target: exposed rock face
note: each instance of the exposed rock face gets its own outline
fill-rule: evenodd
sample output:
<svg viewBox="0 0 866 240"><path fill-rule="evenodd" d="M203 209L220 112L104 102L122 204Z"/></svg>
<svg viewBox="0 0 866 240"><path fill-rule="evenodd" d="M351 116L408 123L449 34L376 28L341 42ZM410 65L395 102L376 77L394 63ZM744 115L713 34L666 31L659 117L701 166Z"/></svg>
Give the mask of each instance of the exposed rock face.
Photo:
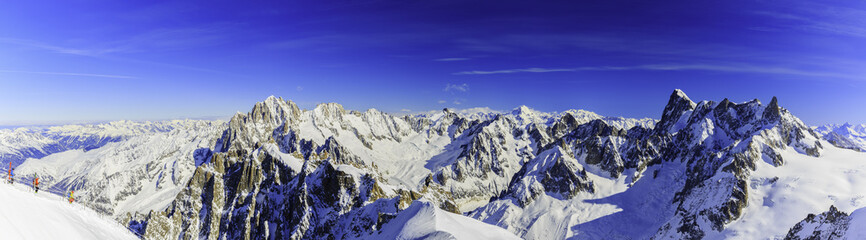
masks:
<svg viewBox="0 0 866 240"><path fill-rule="evenodd" d="M695 108L695 103L688 98L681 90L677 89L672 94L663 112L662 118L660 120L656 125L654 129L660 132L675 132L683 126L677 124L682 122L682 118Z"/></svg>
<svg viewBox="0 0 866 240"><path fill-rule="evenodd" d="M512 199L521 206L524 207L541 194L549 194L558 198L565 199L573 197L579 192L583 191L588 192L594 192L594 187L592 182L587 179L587 175L585 169L580 169L577 160L557 146L540 154L538 157L525 164L512 180L507 191L502 194L502 197L507 197Z"/></svg>
<svg viewBox="0 0 866 240"><path fill-rule="evenodd" d="M785 238L787 240L822 240L847 239L845 234L849 227L850 219L848 214L839 211L832 205L828 211L818 215L810 214L804 219L791 228Z"/></svg>

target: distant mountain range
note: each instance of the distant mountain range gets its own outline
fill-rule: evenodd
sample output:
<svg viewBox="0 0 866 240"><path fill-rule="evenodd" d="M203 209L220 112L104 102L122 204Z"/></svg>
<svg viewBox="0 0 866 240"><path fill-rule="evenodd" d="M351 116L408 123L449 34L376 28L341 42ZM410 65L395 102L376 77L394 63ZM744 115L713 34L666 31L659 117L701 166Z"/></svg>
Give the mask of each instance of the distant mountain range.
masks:
<svg viewBox="0 0 866 240"><path fill-rule="evenodd" d="M840 236L856 236L865 226L857 224L866 204L866 174L863 125L809 127L780 105L775 97L769 102L692 101L679 89L671 94L658 120L606 117L580 109L548 114L521 106L507 112L479 109L438 111L401 117L371 109L360 113L330 102L305 111L292 102L272 96L254 105L248 113L238 113L228 121L117 122L100 125L74 125L41 129L0 129L0 160L16 163L19 176L39 175L48 181L54 193L75 189L84 205L116 219L144 238L365 239L395 238L466 239L725 239L801 238L827 235L828 229Z"/></svg>
<svg viewBox="0 0 866 240"><path fill-rule="evenodd" d="M866 151L866 124L856 125L852 125L848 123L840 125L826 125L814 128L818 134L822 135L824 139L836 146L841 148L845 148L863 152Z"/></svg>

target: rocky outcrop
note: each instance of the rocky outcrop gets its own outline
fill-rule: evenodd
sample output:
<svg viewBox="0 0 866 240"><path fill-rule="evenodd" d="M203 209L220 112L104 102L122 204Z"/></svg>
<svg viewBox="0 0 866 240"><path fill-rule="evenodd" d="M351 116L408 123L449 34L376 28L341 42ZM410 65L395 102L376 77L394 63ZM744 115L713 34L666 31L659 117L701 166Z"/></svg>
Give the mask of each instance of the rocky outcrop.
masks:
<svg viewBox="0 0 866 240"><path fill-rule="evenodd" d="M849 227L850 219L848 214L837 210L835 206L831 206L829 210L818 215L810 214L803 220L798 223L790 229L785 237L786 240L823 240L846 239L845 234Z"/></svg>
<svg viewBox="0 0 866 240"><path fill-rule="evenodd" d="M675 132L681 128L680 123L682 122L682 118L688 114L695 108L695 103L688 98L685 93L678 89L676 89L671 95L667 104L666 105L660 120L656 125L654 129L659 132Z"/></svg>
<svg viewBox="0 0 866 240"><path fill-rule="evenodd" d="M587 192L591 193L595 191L593 183L588 179L585 169L580 168L576 159L558 147L555 147L542 153L531 161L525 164L512 180L507 190L500 195L497 199L512 199L517 204L522 207L529 205L533 200L541 194L547 194L560 199L568 199L573 197L580 192Z"/></svg>

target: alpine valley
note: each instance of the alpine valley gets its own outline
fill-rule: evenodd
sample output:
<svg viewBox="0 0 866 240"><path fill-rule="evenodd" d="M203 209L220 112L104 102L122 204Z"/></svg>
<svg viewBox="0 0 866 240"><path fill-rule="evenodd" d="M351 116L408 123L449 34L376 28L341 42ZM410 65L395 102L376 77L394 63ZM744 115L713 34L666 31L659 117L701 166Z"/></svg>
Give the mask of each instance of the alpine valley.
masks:
<svg viewBox="0 0 866 240"><path fill-rule="evenodd" d="M25 182L37 174L52 193L61 194L74 189L77 202L127 227L133 234L148 239L866 239L866 125L807 126L773 98L767 105L756 99L740 103L724 100L693 102L683 91L675 90L661 109L660 119L634 119L603 116L579 109L547 114L522 106L505 113L487 109L451 110L401 116L375 110L353 111L335 103L320 104L311 110L302 110L294 102L271 96L227 121L183 120L156 122L113 122L104 124L0 129L0 159L5 169L10 163Z"/></svg>

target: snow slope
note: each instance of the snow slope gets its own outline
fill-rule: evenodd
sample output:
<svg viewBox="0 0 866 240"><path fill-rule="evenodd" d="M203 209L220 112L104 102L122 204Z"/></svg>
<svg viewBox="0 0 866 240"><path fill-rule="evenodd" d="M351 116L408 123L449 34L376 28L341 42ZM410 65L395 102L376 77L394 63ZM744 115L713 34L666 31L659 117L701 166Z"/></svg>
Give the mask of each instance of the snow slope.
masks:
<svg viewBox="0 0 866 240"><path fill-rule="evenodd" d="M33 193L28 187L18 184L12 185L4 183L0 185L0 239L111 239L138 239L135 235L119 224L101 216L97 213L76 203L70 204L60 197L45 192Z"/></svg>
<svg viewBox="0 0 866 240"><path fill-rule="evenodd" d="M866 207L863 207L852 212L849 216L850 220L848 229L845 234L849 239L866 239Z"/></svg>
<svg viewBox="0 0 866 240"><path fill-rule="evenodd" d="M438 208L432 203L421 200L412 203L409 207L402 211L393 219L383 226L381 230L376 234L368 237L367 239L427 239L434 240L459 239L476 240L493 239L497 240L516 239L521 239L505 230L462 215L451 213Z"/></svg>

